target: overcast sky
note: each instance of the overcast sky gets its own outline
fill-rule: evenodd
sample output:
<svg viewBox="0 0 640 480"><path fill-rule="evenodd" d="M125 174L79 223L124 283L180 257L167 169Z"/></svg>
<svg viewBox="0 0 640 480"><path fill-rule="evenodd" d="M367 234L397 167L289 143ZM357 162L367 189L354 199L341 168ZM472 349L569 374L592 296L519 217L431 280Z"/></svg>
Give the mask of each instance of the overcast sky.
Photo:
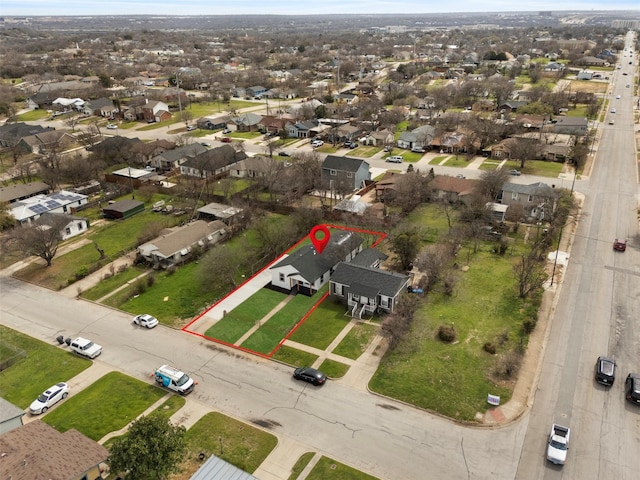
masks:
<svg viewBox="0 0 640 480"><path fill-rule="evenodd" d="M424 0L313 0L305 2L295 2L280 0L0 0L0 15L8 16L61 15L221 15L250 14L306 14L371 13L423 13L517 11L562 10L639 10L640 0L534 0L515 1L511 0L450 0L446 1Z"/></svg>

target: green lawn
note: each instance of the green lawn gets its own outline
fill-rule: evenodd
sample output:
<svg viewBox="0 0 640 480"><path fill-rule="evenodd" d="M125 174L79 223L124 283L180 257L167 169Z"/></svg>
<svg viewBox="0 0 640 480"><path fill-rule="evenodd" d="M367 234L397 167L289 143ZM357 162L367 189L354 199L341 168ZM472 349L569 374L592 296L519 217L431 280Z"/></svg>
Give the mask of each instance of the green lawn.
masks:
<svg viewBox="0 0 640 480"><path fill-rule="evenodd" d="M443 155L435 157L428 163L431 165L438 165L449 156L447 155Z"/></svg>
<svg viewBox="0 0 640 480"><path fill-rule="evenodd" d="M473 159L473 158L465 154L461 154L457 155L454 154L449 157L445 163L445 166L450 167L461 167L463 168L469 165Z"/></svg>
<svg viewBox="0 0 640 480"><path fill-rule="evenodd" d="M295 296L256 331L242 344L242 347L265 354L271 353L290 331L307 313L313 306L317 302L321 299L323 294L328 290L328 286L324 286L321 290L311 297L305 295L299 294Z"/></svg>
<svg viewBox="0 0 640 480"><path fill-rule="evenodd" d="M463 258L470 259L468 272L461 274L454 296L449 297L436 293L429 294L429 301L416 313L412 331L396 350L385 356L369 387L378 392L460 420L473 421L476 413L485 411L487 394L499 395L503 402L511 398L510 384L496 384L490 377L502 355L506 354L522 341L522 323L525 317L537 309L537 301L527 302L517 297L513 283L512 262L516 259L508 255L500 257L485 249L476 254L465 252ZM455 326L458 342L446 344L436 339L437 328L443 324ZM482 348L485 343L497 344L497 355L487 354Z"/></svg>
<svg viewBox="0 0 640 480"><path fill-rule="evenodd" d="M320 364L319 370L325 373L328 377L336 379L343 377L346 373L349 370L350 366L346 364L330 359L326 359Z"/></svg>
<svg viewBox="0 0 640 480"><path fill-rule="evenodd" d="M187 431L186 438L188 445L187 459L200 463L197 457L202 451L206 455L215 455L249 473L253 473L267 457L277 444L277 437L252 426L216 412L207 414Z"/></svg>
<svg viewBox="0 0 640 480"><path fill-rule="evenodd" d="M74 428L90 438L97 441L110 432L120 430L132 421L167 393L154 385L140 381L117 372L111 372L106 375L77 394L63 402L43 418L45 422L62 432Z"/></svg>
<svg viewBox="0 0 640 480"><path fill-rule="evenodd" d="M315 455L314 452L307 452L300 457L296 462L296 463L292 469L291 475L289 476L288 480L297 480L299 476L307 465Z"/></svg>
<svg viewBox="0 0 640 480"><path fill-rule="evenodd" d="M90 300L95 301L113 292L120 287L147 271L146 268L138 266L127 267L123 272L114 272L114 275L108 278L102 279L98 284L82 293L81 297Z"/></svg>
<svg viewBox="0 0 640 480"><path fill-rule="evenodd" d="M377 326L363 323L360 322L353 326L349 332L333 351L335 354L355 360L364 352L371 342L379 328Z"/></svg>
<svg viewBox="0 0 640 480"><path fill-rule="evenodd" d="M91 366L92 362L70 353L67 347L63 348L54 343L53 337L50 344L45 343L8 328L0 325L0 362L3 362L19 353L24 353L17 362L0 372L0 397L22 408L26 408L44 391L57 382L66 382L86 369Z"/></svg>
<svg viewBox="0 0 640 480"><path fill-rule="evenodd" d="M317 360L318 356L314 354L287 346L283 344L273 356L273 359L292 366L308 366L313 364Z"/></svg>
<svg viewBox="0 0 640 480"><path fill-rule="evenodd" d="M311 313L289 338L294 341L320 349L325 350L333 340L347 324L351 318L345 315L346 308L343 304L335 303L327 298L318 308Z"/></svg>
<svg viewBox="0 0 640 480"><path fill-rule="evenodd" d="M257 292L233 310L227 313L225 317L219 321L205 332L206 336L220 340L228 343L233 344L255 325L255 324L287 297L285 295L275 291L263 288Z"/></svg>
<svg viewBox="0 0 640 480"><path fill-rule="evenodd" d="M223 293L206 289L199 280L198 272L201 264L194 262L180 266L172 275L169 271L154 272L155 278L153 286L148 288L144 293L137 296L132 296L135 285L130 286L112 296L108 297L103 303L133 314L144 312L155 316L164 324L177 327L184 325L184 319L190 319L202 312L205 306L211 303Z"/></svg>

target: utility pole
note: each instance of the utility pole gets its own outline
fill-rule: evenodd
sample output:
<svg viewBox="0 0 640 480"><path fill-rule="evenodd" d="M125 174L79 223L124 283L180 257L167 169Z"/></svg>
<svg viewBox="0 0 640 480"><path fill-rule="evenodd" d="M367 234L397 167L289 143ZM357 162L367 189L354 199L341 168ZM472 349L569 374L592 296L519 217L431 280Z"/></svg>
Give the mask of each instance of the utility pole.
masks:
<svg viewBox="0 0 640 480"><path fill-rule="evenodd" d="M176 72L175 78L176 84L176 89L178 98L179 108L179 121L182 121L182 114L181 99L179 83L179 72Z"/></svg>

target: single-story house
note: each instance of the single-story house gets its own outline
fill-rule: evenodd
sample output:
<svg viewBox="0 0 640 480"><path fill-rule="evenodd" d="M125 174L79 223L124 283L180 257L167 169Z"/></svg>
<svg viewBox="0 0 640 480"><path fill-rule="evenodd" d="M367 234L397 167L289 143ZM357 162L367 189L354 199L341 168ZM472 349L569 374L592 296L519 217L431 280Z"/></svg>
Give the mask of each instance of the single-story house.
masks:
<svg viewBox="0 0 640 480"><path fill-rule="evenodd" d="M51 187L43 182L38 181L36 182L32 182L25 184L15 184L0 188L0 202L8 203L9 204L40 194L46 194L50 192Z"/></svg>
<svg viewBox="0 0 640 480"><path fill-rule="evenodd" d="M19 223L30 223L38 218L45 213L73 213L76 208L87 203L88 196L64 190L61 191L45 195L40 194L12 203L9 208L10 212L16 219Z"/></svg>
<svg viewBox="0 0 640 480"><path fill-rule="evenodd" d="M68 222L61 228L60 233L63 241L83 233L87 231L89 227L89 219L61 213L46 213L41 216L38 223L41 225L51 225L55 217L60 218Z"/></svg>
<svg viewBox="0 0 640 480"><path fill-rule="evenodd" d="M76 142L76 139L70 134L61 130L55 130L53 131L47 131L24 137L18 142L18 148L26 152L37 154L45 154L48 150L60 152L66 149Z"/></svg>
<svg viewBox="0 0 640 480"><path fill-rule="evenodd" d="M398 148L409 149L416 147L428 149L435 138L435 128L429 125L425 125L410 131L403 131L397 141Z"/></svg>
<svg viewBox="0 0 640 480"><path fill-rule="evenodd" d="M182 175L202 178L214 178L232 169L237 164L243 160L248 159L246 153L237 151L230 145L224 145L207 150L193 157L188 159L180 165L180 172Z"/></svg>
<svg viewBox="0 0 640 480"><path fill-rule="evenodd" d="M166 268L183 262L187 260L196 246L203 247L208 244L214 244L223 239L228 225L220 221L207 222L203 220L196 220L183 226L167 229L157 238L138 247L138 253L155 268Z"/></svg>
<svg viewBox="0 0 640 480"><path fill-rule="evenodd" d="M319 255L312 245L304 245L282 259L270 268L272 277L271 286L287 291L296 291L310 296L314 294L329 281L330 276L338 263L352 260L362 249L362 238L354 232L338 231L331 232L329 243Z"/></svg>
<svg viewBox="0 0 640 480"><path fill-rule="evenodd" d="M553 132L557 133L582 136L587 135L588 127L588 121L586 117L558 116L552 122L552 128Z"/></svg>
<svg viewBox="0 0 640 480"><path fill-rule="evenodd" d="M82 108L84 114L89 115L94 115L109 118L114 117L119 111L111 99L102 97L98 99L92 100L85 102Z"/></svg>
<svg viewBox="0 0 640 480"><path fill-rule="evenodd" d="M235 125L235 129L242 132L257 131L259 128L260 122L262 119L261 115L249 112L230 119L229 124Z"/></svg>
<svg viewBox="0 0 640 480"><path fill-rule="evenodd" d="M38 419L0 435L1 469L9 476L5 478L26 479L79 480L97 480L102 478L103 463L107 460L109 453L105 447L85 436L73 428L62 433Z"/></svg>
<svg viewBox="0 0 640 480"><path fill-rule="evenodd" d="M362 142L364 145L383 146L392 145L394 142L394 137L393 133L386 129L381 130L373 131L369 133L363 137Z"/></svg>
<svg viewBox="0 0 640 480"><path fill-rule="evenodd" d="M9 123L0 125L0 147L11 147L17 145L22 138L29 137L38 134L56 130L52 127L43 127L39 125L32 125L21 122Z"/></svg>
<svg viewBox="0 0 640 480"><path fill-rule="evenodd" d="M158 155L155 156L150 159L150 164L154 167L161 171L166 172L179 167L182 164L190 158L193 158L207 151L207 148L199 143L194 143L181 146L171 150L167 150Z"/></svg>
<svg viewBox="0 0 640 480"><path fill-rule="evenodd" d="M432 201L437 200L452 203L465 202L473 192L478 182L477 180L456 177L445 175L436 175L428 185L429 193L429 197Z"/></svg>
<svg viewBox="0 0 640 480"><path fill-rule="evenodd" d="M196 124L198 128L203 129L214 130L225 129L230 119L229 115L224 114L212 117L203 117L197 120Z"/></svg>
<svg viewBox="0 0 640 480"><path fill-rule="evenodd" d="M341 262L335 269L330 279L330 287L329 292L331 296L340 300L347 305L349 314L353 317L360 318L364 315L372 315L378 310L393 312L401 294L406 291L410 280L409 276L390 272L353 263Z"/></svg>
<svg viewBox="0 0 640 480"><path fill-rule="evenodd" d="M211 455L197 471L191 476L189 480L213 480L217 479L224 480L258 480L257 478L237 467L214 455Z"/></svg>
<svg viewBox="0 0 640 480"><path fill-rule="evenodd" d="M117 220L123 220L143 211L144 211L144 203L134 199L124 199L126 200L121 200L109 205L103 209L103 216L108 219Z"/></svg>

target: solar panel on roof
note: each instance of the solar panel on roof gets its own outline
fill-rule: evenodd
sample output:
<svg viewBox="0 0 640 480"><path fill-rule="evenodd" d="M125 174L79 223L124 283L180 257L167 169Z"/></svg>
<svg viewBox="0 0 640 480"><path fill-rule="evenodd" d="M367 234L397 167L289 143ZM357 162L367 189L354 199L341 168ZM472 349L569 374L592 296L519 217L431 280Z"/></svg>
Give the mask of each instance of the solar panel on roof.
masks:
<svg viewBox="0 0 640 480"><path fill-rule="evenodd" d="M48 209L42 205L38 204L30 206L27 208L37 214L44 213L48 211Z"/></svg>

